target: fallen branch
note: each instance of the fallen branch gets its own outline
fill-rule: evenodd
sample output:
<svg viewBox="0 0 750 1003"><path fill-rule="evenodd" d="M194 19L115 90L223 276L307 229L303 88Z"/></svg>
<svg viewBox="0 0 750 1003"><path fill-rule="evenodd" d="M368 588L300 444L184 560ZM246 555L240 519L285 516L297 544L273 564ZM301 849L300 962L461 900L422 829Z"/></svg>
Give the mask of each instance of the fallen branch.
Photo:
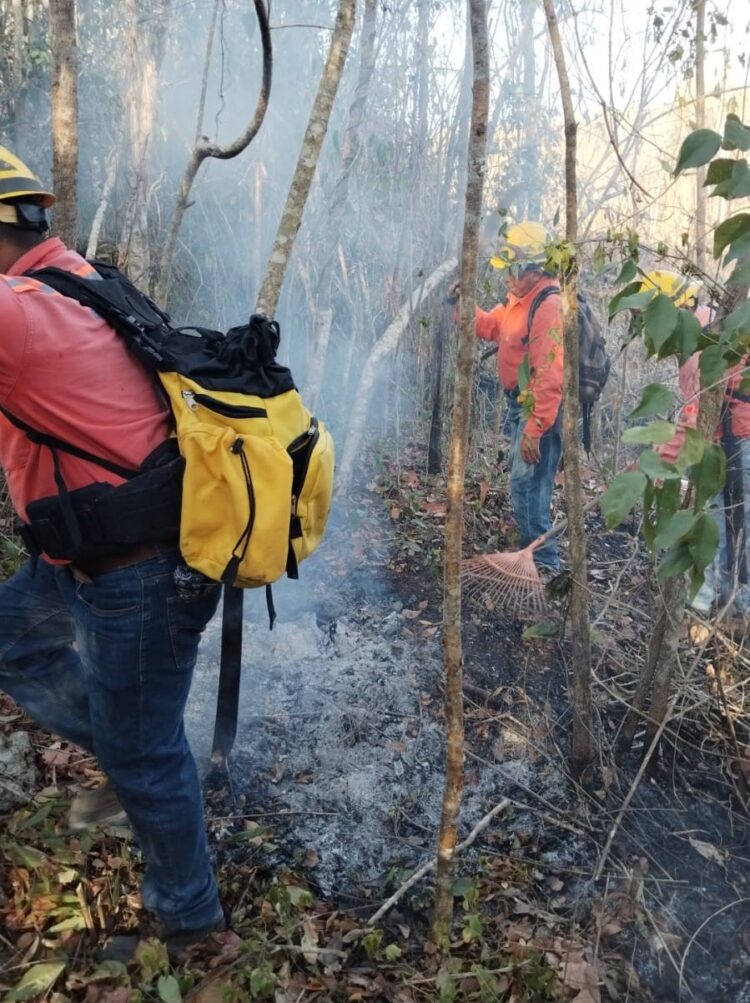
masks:
<svg viewBox="0 0 750 1003"><path fill-rule="evenodd" d="M398 889L391 897L386 900L367 922L368 927L373 925L402 898L404 894L428 873L436 867L437 856L424 864L405 882ZM456 847L456 853L460 852L468 848L495 817L510 806L510 800L505 798L479 821L467 838Z"/></svg>

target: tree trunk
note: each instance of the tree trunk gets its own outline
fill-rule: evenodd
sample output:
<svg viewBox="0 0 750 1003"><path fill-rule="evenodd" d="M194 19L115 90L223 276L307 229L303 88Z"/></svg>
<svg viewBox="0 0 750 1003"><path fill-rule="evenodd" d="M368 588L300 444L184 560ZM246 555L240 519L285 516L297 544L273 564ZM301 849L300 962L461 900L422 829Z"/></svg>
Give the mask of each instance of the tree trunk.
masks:
<svg viewBox="0 0 750 1003"><path fill-rule="evenodd" d="M412 317L424 299L445 282L457 266L456 258L452 258L442 263L430 276L414 289L411 296L402 306L397 315L371 350L363 367L349 421L349 426L342 460L338 473L338 490L345 495L350 485L356 460L359 454L373 388L380 363L396 349Z"/></svg>
<svg viewBox="0 0 750 1003"><path fill-rule="evenodd" d="M85 255L88 260L96 257L100 232L116 179L118 162L118 149L116 145L111 152L108 160L106 174L99 202L92 222Z"/></svg>
<svg viewBox="0 0 750 1003"><path fill-rule="evenodd" d="M570 612L571 624L571 703L572 707L571 772L579 779L593 759L590 626L588 613L587 558L578 444L579 408L579 337L576 264L573 260L568 271L563 275L564 355L563 453L565 468L565 500L568 519L571 574ZM577 239L576 123L566 65L553 0L542 0L560 84L565 130L566 239L573 246Z"/></svg>
<svg viewBox="0 0 750 1003"><path fill-rule="evenodd" d="M374 70L377 4L377 0L366 0L362 26L362 43L358 79L354 97L350 107L347 127L343 139L339 176L334 190L326 233L333 235L327 241L321 253L323 265L319 282L313 343L304 394L309 408L315 409L322 382L326 356L333 319L332 286L336 246L344 213L348 203L348 193L351 170L360 146L359 132L362 124L370 81Z"/></svg>
<svg viewBox="0 0 750 1003"><path fill-rule="evenodd" d="M442 436L444 415L443 414L443 381L445 349L448 337L448 328L452 318L453 308L450 304L446 304L440 312L436 326L434 361L434 388L428 446L427 473L434 475L440 474L442 464Z"/></svg>
<svg viewBox="0 0 750 1003"><path fill-rule="evenodd" d="M304 138L285 206L257 301L257 310L272 318L275 313L284 277L295 237L298 231L324 139L326 135L331 111L343 70L355 20L356 0L340 0L330 48Z"/></svg>
<svg viewBox="0 0 750 1003"><path fill-rule="evenodd" d="M77 227L78 122L77 83L77 56L75 14L75 0L51 0L49 9L51 45L54 69L52 87L52 133L54 190L57 198L54 214L54 231L68 247L75 248Z"/></svg>
<svg viewBox="0 0 750 1003"><path fill-rule="evenodd" d="M129 70L129 83L125 98L126 120L128 125L127 172L130 195L118 248L118 264L135 284L149 286L151 278L151 256L148 235L148 211L149 183L148 170L149 148L156 112L159 63L157 57L165 31L171 0L165 0L160 6L150 33L143 32L140 25L141 9L140 0L124 0L124 15L128 25L126 40L126 54Z"/></svg>
<svg viewBox="0 0 750 1003"><path fill-rule="evenodd" d="M446 775L438 843L433 932L436 942L441 945L448 943L453 913L453 886L458 825L464 774L464 740L461 617L461 553L462 549L464 481L469 428L475 348L475 327L478 244L482 204L489 95L489 80L486 11L484 0L469 0L474 79L471 124L468 146L468 172L465 202L461 273L461 317L456 372L448 474L443 587L443 639L446 733Z"/></svg>
<svg viewBox="0 0 750 1003"><path fill-rule="evenodd" d="M695 69L696 104L695 128L700 129L705 126L705 26L706 0L694 0L696 16ZM706 261L706 234L707 230L706 213L706 191L704 185L706 171L704 167L699 167L695 174L695 195L696 215L695 246L696 264L701 271L705 271Z"/></svg>

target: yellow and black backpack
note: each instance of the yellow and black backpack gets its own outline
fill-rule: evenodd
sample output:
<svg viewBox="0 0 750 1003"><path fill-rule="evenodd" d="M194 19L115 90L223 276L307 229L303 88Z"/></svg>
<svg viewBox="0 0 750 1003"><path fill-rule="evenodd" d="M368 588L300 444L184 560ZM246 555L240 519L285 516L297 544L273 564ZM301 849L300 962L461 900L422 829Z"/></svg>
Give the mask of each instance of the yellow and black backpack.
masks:
<svg viewBox="0 0 750 1003"><path fill-rule="evenodd" d="M315 551L324 533L332 494L334 449L329 431L304 406L289 369L275 361L281 333L277 323L261 315L251 315L249 323L224 333L202 328L173 328L166 314L114 267L95 261L84 276L49 267L28 273L30 277L96 311L125 341L132 352L157 377L171 405L176 434L134 472L26 425L6 411L5 415L35 441L51 448L58 473L56 450L67 451L127 478L124 485L95 484L69 493L58 477L59 496L31 503L23 536L30 548L56 558L79 561L115 553L133 544L178 539L186 565L225 585L221 683L213 752L222 759L228 753L235 735L241 652L242 588L266 586L271 626L275 617L269 585L285 574L296 579L298 563Z"/></svg>

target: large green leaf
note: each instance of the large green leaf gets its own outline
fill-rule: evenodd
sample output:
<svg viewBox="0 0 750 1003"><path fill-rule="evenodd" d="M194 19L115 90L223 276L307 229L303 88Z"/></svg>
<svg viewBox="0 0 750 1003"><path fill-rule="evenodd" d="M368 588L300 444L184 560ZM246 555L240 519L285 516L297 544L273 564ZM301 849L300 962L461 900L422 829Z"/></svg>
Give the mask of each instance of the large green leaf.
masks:
<svg viewBox="0 0 750 1003"><path fill-rule="evenodd" d="M677 575L686 571L693 566L693 561L687 544L683 542L677 544L669 550L660 564L658 569L657 576L658 580L662 581L666 579Z"/></svg>
<svg viewBox="0 0 750 1003"><path fill-rule="evenodd" d="M674 331L678 321L678 311L672 300L667 296L660 293L650 301L646 307L644 316L646 336L651 343L653 352L657 352Z"/></svg>
<svg viewBox="0 0 750 1003"><path fill-rule="evenodd" d="M624 263L619 274L615 280L615 285L619 286L624 283L631 283L635 278L637 274L637 267L635 261L632 259L628 259Z"/></svg>
<svg viewBox="0 0 750 1003"><path fill-rule="evenodd" d="M637 503L642 500L644 489L648 482L644 474L639 471L626 471L615 478L603 495L601 501L601 508L608 527L612 528L616 526L626 518Z"/></svg>
<svg viewBox="0 0 750 1003"><path fill-rule="evenodd" d="M665 420L658 420L645 426L640 426L626 430L622 436L622 442L630 444L664 444L672 439L676 431L675 425Z"/></svg>
<svg viewBox="0 0 750 1003"><path fill-rule="evenodd" d="M697 350L701 329L701 324L692 312L681 308L678 312L678 320L675 335L675 341L681 365Z"/></svg>
<svg viewBox="0 0 750 1003"><path fill-rule="evenodd" d="M703 512L698 517L690 534L689 547L694 565L701 573L713 560L719 544L719 529L714 518L710 514Z"/></svg>
<svg viewBox="0 0 750 1003"><path fill-rule="evenodd" d="M745 160L733 161L732 170L729 177L716 184L710 197L722 197L728 200L748 197L750 193L750 168Z"/></svg>
<svg viewBox="0 0 750 1003"><path fill-rule="evenodd" d="M609 305L609 318L612 319L616 314L625 310L642 310L648 305L655 296L655 290L651 289L640 291L641 282L633 283L619 294L612 298ZM635 289L626 294L626 291L632 288L635 285Z"/></svg>
<svg viewBox="0 0 750 1003"><path fill-rule="evenodd" d="M722 333L733 335L736 333L744 334L750 332L750 301L747 300L722 319Z"/></svg>
<svg viewBox="0 0 750 1003"><path fill-rule="evenodd" d="M653 481L666 481L681 478L681 473L674 465L665 461L653 450L645 450L639 458L639 465L641 470Z"/></svg>
<svg viewBox="0 0 750 1003"><path fill-rule="evenodd" d="M691 479L695 489L694 510L697 512L701 510L706 502L724 488L726 469L726 459L723 449L717 444L706 445L701 461L691 469Z"/></svg>
<svg viewBox="0 0 750 1003"><path fill-rule="evenodd" d="M660 383L653 383L646 386L641 395L641 399L637 407L628 415L629 419L649 417L653 415L667 412L674 401L674 392Z"/></svg>
<svg viewBox="0 0 750 1003"><path fill-rule="evenodd" d="M696 514L688 510L681 510L663 520L663 524L657 523L653 544L655 550L666 550L672 547L690 532L696 520Z"/></svg>
<svg viewBox="0 0 750 1003"><path fill-rule="evenodd" d="M675 177L689 168L702 166L709 162L720 149L722 142L722 137L714 131L709 129L698 129L688 135L683 142L678 155L677 162L674 172Z"/></svg>
<svg viewBox="0 0 750 1003"><path fill-rule="evenodd" d="M690 428L684 428L684 434L685 438L675 461L675 465L680 471L684 471L688 468L693 466L701 461L705 449L706 443L704 438L696 429Z"/></svg>
<svg viewBox="0 0 750 1003"><path fill-rule="evenodd" d="M5 998L7 1001L16 1003L47 992L52 986L65 969L65 963L60 962L42 963L33 966L26 971L21 979Z"/></svg>
<svg viewBox="0 0 750 1003"><path fill-rule="evenodd" d="M740 213L730 217L719 225L714 232L714 241L713 252L714 258L718 258L727 247L742 237L750 233L750 213Z"/></svg>
<svg viewBox="0 0 750 1003"><path fill-rule="evenodd" d="M716 344L712 344L701 352L699 364L701 388L706 389L722 380L729 365L724 357L724 346Z"/></svg>
<svg viewBox="0 0 750 1003"><path fill-rule="evenodd" d="M750 283L750 254L743 260L739 260L733 271L727 281L727 284L731 286L743 286Z"/></svg>
<svg viewBox="0 0 750 1003"><path fill-rule="evenodd" d="M750 129L743 124L737 115L733 113L729 113L726 118L722 148L726 150L738 150L745 151L750 150Z"/></svg>
<svg viewBox="0 0 750 1003"><path fill-rule="evenodd" d="M172 974L159 976L157 983L157 989L160 999L165 1003L181 1003L182 999L182 995L179 984L174 976Z"/></svg>
<svg viewBox="0 0 750 1003"><path fill-rule="evenodd" d="M738 162L733 158L717 158L710 163L707 170L704 182L704 186L708 186L717 185L729 179L731 176L734 165Z"/></svg>

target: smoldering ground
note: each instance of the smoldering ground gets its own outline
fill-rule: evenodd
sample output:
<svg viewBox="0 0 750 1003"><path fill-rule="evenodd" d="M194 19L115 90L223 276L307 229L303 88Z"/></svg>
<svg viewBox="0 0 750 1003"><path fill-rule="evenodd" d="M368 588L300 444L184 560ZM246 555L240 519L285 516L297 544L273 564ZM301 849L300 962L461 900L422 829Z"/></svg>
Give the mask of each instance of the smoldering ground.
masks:
<svg viewBox="0 0 750 1003"><path fill-rule="evenodd" d="M419 865L435 854L443 781L442 667L439 640L439 581L394 580L384 563L341 563L349 545L345 533L332 530L319 554L302 566L300 582L282 582L275 591L279 621L269 633L263 592L247 593L239 732L219 801L209 796L211 827L222 856L226 839L247 818L269 827L274 848L265 858L271 867L300 869L320 895L342 906L360 905L367 914ZM520 627L493 617L484 622L470 617L466 632L467 763L460 839L505 795L512 800L511 810L498 817L459 863L459 872L472 873L480 857L506 856L527 869L528 889L520 894L520 909L546 910L550 919L594 935L597 925L623 928L616 949L634 960L644 989L662 1001L679 999L679 964L685 951L683 996L709 1003L746 1003L750 956L747 946L746 823L728 808L708 769L688 746L675 753L660 779L644 781L623 821L602 881L592 881L595 863L639 764L616 763L595 795L578 791L567 778L562 751L566 727L565 668L553 644L523 645ZM206 770L214 721L220 619L211 624L202 648L187 719L191 743ZM420 901L429 910L427 884L423 883L407 910ZM609 710L602 707L602 725L606 730ZM245 852L240 842L230 852Z"/></svg>

